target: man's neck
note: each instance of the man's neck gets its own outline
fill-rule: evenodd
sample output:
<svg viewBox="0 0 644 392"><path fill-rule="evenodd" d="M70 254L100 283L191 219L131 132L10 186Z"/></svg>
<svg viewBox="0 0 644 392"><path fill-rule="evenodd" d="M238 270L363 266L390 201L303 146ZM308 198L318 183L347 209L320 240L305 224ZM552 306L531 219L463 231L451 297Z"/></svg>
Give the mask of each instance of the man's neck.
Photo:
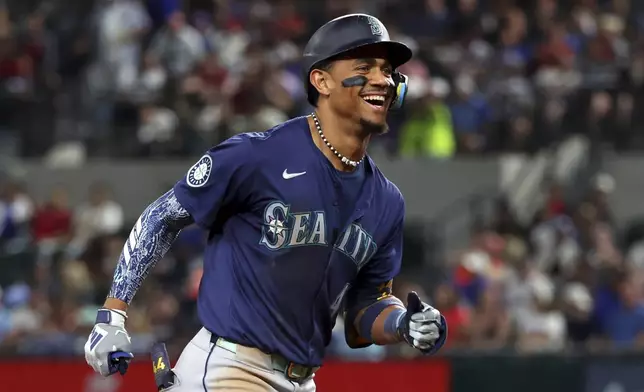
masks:
<svg viewBox="0 0 644 392"><path fill-rule="evenodd" d="M346 119L341 118L328 111L323 111L317 110L316 115L322 128L322 131L328 142L332 146L343 156L353 161L360 161L366 154L366 150L370 139L370 135L365 133L360 125ZM329 148L320 137L317 129L313 120L309 118L309 123L313 139L318 147L332 163L337 170L344 171L354 171L354 166L345 165Z"/></svg>

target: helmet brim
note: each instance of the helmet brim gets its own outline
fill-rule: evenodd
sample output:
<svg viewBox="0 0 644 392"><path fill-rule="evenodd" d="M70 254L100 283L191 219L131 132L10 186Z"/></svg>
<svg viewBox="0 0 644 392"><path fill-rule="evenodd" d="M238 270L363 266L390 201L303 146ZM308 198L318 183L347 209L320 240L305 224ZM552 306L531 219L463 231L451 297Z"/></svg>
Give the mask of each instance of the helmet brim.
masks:
<svg viewBox="0 0 644 392"><path fill-rule="evenodd" d="M344 50L339 51L315 64L308 70L309 72L316 67L315 66L324 61L332 61L344 58L351 57L352 52L356 52L364 50L371 47L376 47L384 49L385 53L385 57L390 63L394 69L408 62L413 56L412 50L406 45L400 42L394 41L379 41L377 42L370 42L352 46Z"/></svg>

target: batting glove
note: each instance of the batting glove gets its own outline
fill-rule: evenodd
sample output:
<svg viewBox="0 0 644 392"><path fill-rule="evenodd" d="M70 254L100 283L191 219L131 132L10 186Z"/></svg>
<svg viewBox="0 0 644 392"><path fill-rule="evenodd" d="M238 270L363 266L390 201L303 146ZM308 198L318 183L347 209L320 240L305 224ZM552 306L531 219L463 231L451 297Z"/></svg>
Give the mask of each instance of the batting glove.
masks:
<svg viewBox="0 0 644 392"><path fill-rule="evenodd" d="M409 292L407 302L407 310L399 320L398 328L398 332L409 345L419 350L424 354L429 355L436 353L444 344L447 338L448 332L447 324L443 315L436 309L421 301L416 292Z"/></svg>
<svg viewBox="0 0 644 392"><path fill-rule="evenodd" d="M100 309L97 314L96 323L84 347L86 362L98 373L106 377L119 372L122 376L126 373L130 361L133 357L131 345L131 339L124 326L126 318L126 314L120 311L107 309Z"/></svg>

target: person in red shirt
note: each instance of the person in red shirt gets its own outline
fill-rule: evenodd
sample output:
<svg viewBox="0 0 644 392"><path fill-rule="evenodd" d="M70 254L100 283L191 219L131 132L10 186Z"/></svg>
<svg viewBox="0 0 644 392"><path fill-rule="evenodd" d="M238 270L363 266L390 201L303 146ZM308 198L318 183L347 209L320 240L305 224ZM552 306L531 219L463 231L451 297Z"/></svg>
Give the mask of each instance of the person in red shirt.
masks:
<svg viewBox="0 0 644 392"><path fill-rule="evenodd" d="M565 25L561 23L554 23L549 29L547 33L547 38L545 42L537 48L537 60L540 66L545 67L559 68L563 70L570 69L574 66L575 52L567 40L567 31Z"/></svg>
<svg viewBox="0 0 644 392"><path fill-rule="evenodd" d="M273 28L277 38L285 40L296 40L301 37L306 31L307 25L305 20L298 12L296 2L289 0L281 0L277 5L277 16Z"/></svg>
<svg viewBox="0 0 644 392"><path fill-rule="evenodd" d="M556 183L550 185L548 193L546 204L546 212L547 218L553 218L566 213L567 208L563 194L563 191L560 185Z"/></svg>
<svg viewBox="0 0 644 392"><path fill-rule="evenodd" d="M60 245L67 242L72 231L72 214L68 207L68 199L67 192L62 188L56 188L52 193L50 200L40 207L37 211L32 222L32 231L34 239L39 245L46 243L54 245Z"/></svg>
<svg viewBox="0 0 644 392"><path fill-rule="evenodd" d="M446 343L445 347L457 347L467 342L468 338L468 333L470 322L470 309L460 302L458 294L453 285L447 283L443 283L436 288L434 296L434 305L440 308L442 313L446 319L446 323L450 326L449 337Z"/></svg>

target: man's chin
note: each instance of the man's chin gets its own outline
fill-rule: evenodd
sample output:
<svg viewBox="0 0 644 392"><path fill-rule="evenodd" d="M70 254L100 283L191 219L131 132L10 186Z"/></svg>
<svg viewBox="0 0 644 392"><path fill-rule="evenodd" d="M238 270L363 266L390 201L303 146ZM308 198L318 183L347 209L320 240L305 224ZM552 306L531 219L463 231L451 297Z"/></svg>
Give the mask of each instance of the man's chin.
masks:
<svg viewBox="0 0 644 392"><path fill-rule="evenodd" d="M360 121L363 130L368 134L373 134L380 135L388 132L389 128L385 118L382 120L375 120L369 119L362 117Z"/></svg>

